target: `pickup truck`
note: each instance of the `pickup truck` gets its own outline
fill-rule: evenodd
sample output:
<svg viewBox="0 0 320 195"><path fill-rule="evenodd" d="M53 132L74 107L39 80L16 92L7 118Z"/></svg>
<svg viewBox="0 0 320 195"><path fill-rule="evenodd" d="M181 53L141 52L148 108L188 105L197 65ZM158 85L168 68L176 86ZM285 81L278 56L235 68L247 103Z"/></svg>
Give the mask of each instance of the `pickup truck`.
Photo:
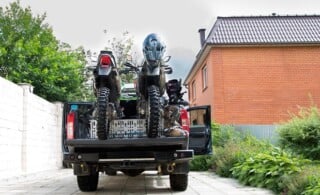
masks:
<svg viewBox="0 0 320 195"><path fill-rule="evenodd" d="M62 141L63 149L63 161L64 165L72 165L74 173L77 177L78 188L82 191L96 191L98 185L99 173L104 173L111 176L116 175L118 171L126 175L133 177L137 176L148 170L156 170L161 175L169 175L170 186L173 191L182 191L186 190L188 183L189 161L196 155L212 154L211 132L210 123L211 125L210 106L201 106L188 108L186 113L188 117L189 131L186 136L180 136L176 137L166 136L163 132L159 132L159 136L155 138L148 138L145 133L145 122L141 119L123 119L115 121L111 124L111 133L107 140L99 140L96 136L96 121L92 116L95 104L92 102L69 102L64 104L63 135ZM131 112L135 107L134 100L123 100L120 104L126 104L124 112Z"/></svg>

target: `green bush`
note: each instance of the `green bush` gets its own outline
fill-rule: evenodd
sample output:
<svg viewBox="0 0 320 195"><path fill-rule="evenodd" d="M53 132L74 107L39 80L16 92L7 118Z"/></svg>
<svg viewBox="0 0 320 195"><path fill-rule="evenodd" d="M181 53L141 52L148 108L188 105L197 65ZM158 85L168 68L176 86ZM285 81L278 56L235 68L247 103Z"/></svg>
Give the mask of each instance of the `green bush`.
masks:
<svg viewBox="0 0 320 195"><path fill-rule="evenodd" d="M284 151L279 148L274 147L272 151L263 153L258 153L255 155L246 159L245 162L237 163L235 167L231 169L234 177L238 179L244 184L259 187L265 187L270 189L276 192L282 191L282 182L281 177L284 175L291 175L295 173L300 172L303 164L309 161L298 158L291 155Z"/></svg>
<svg viewBox="0 0 320 195"><path fill-rule="evenodd" d="M236 144L232 142L225 143L225 147L220 147L215 149L215 153L214 153L212 169L219 175L225 177L229 177L231 176L231 172L230 170L237 162L241 161L240 159L244 158L241 154L239 145Z"/></svg>
<svg viewBox="0 0 320 195"><path fill-rule="evenodd" d="M215 123L214 122L211 126L212 132L212 137L214 149L214 152L212 160L212 167L211 167L215 172L221 176L228 177L230 176L230 172L229 170L236 161L237 163L237 156L238 150L239 148L233 143L238 142L239 142L240 138L239 133L235 131L233 127L229 125L222 125Z"/></svg>
<svg viewBox="0 0 320 195"><path fill-rule="evenodd" d="M248 134L243 136L237 135L237 138L233 138L228 140L222 147L216 147L215 149L212 168L219 175L225 177L231 177L232 175L231 168L235 166L235 164L243 162L249 157L257 153L271 148L271 145L267 143L259 141L254 137Z"/></svg>
<svg viewBox="0 0 320 195"><path fill-rule="evenodd" d="M320 193L320 179L318 178L310 178L310 184L306 189L303 193L302 191L302 195L319 195Z"/></svg>
<svg viewBox="0 0 320 195"><path fill-rule="evenodd" d="M220 125L216 123L212 123L211 125L212 137L213 146L220 147L230 140L234 140L239 138L239 134L237 134L236 130L235 132L232 126L230 126ZM190 163L190 170L195 171L204 171L210 169L214 163L213 162L213 156L211 155L209 156L195 156L193 160ZM214 152L215 153L216 152L216 148L215 147Z"/></svg>
<svg viewBox="0 0 320 195"><path fill-rule="evenodd" d="M304 193L305 193L306 189L310 188L310 186L313 186L313 181L319 180L320 176L320 165L311 164L310 165L304 166L301 171L296 173L292 175L286 175L282 177L283 185L282 187L284 192L288 195L300 195Z"/></svg>
<svg viewBox="0 0 320 195"><path fill-rule="evenodd" d="M225 145L229 140L234 140L239 138L240 137L240 133L235 131L233 126L229 125L221 125L216 123L212 123L211 125L212 135L213 146L221 147Z"/></svg>
<svg viewBox="0 0 320 195"><path fill-rule="evenodd" d="M320 141L316 144L314 139L318 139L319 121L319 113L317 109L313 107L301 111L298 116L294 116L288 123L284 124L278 129L281 137L281 145L284 149L277 148L267 142L259 140L248 134L241 134L234 130L233 126L225 126L217 124L212 124L212 129L214 152L212 158L199 158L195 164L199 167L205 169L211 167L218 175L226 177L234 177L240 180L243 184L254 186L268 188L278 193L289 195L299 195L303 194L307 195L316 194L320 194L320 166L314 161L303 159L302 156L310 157L310 155L318 154ZM314 148L308 146L307 140L315 146ZM301 156L293 155L294 149Z"/></svg>
<svg viewBox="0 0 320 195"><path fill-rule="evenodd" d="M191 161L190 162L190 170L193 171L205 171L209 170L212 166L212 155L204 155L202 156L195 156L193 160Z"/></svg>
<svg viewBox="0 0 320 195"><path fill-rule="evenodd" d="M279 133L280 138L279 140L281 147L288 149L304 156L307 158L320 160L320 114L318 108L314 106L309 107L311 108L301 108L301 109L298 115L292 114L292 118L287 122L281 125L277 130Z"/></svg>

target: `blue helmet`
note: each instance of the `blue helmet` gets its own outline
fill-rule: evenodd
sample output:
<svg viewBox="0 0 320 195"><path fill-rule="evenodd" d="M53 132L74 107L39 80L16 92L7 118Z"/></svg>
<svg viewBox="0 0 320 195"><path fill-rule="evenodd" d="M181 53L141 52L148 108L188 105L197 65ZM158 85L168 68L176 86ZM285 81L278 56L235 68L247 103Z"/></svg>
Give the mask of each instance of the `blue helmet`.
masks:
<svg viewBox="0 0 320 195"><path fill-rule="evenodd" d="M162 58L165 52L166 48L165 44L163 42L160 37L156 34L154 33L150 33L145 39L143 43L143 53L146 60L149 64L154 64L160 61L161 61Z"/></svg>

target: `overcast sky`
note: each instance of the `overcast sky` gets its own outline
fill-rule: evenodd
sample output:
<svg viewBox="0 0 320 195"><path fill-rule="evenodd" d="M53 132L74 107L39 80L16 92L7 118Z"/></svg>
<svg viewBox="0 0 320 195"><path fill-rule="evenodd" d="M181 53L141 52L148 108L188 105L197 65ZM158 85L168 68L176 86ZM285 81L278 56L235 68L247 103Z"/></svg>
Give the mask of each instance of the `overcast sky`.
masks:
<svg viewBox="0 0 320 195"><path fill-rule="evenodd" d="M38 14L47 13L47 17L46 22L52 26L55 35L59 40L70 44L75 48L82 45L86 50L90 49L94 51L98 51L104 47L107 40L115 36L120 36L122 32L129 31L134 37L136 47L140 50L144 38L148 33L155 32L161 35L167 43L167 54L172 56L175 69L179 69L179 66L186 68L190 68L200 47L198 28L206 28L208 33L215 22L217 16L239 16L262 15L270 15L275 12L280 15L313 14L320 14L320 0L50 0L20 0L22 6L30 6L33 12ZM13 0L0 0L0 6L8 5ZM102 32L105 28L107 31L107 35ZM183 71L183 76L188 71Z"/></svg>

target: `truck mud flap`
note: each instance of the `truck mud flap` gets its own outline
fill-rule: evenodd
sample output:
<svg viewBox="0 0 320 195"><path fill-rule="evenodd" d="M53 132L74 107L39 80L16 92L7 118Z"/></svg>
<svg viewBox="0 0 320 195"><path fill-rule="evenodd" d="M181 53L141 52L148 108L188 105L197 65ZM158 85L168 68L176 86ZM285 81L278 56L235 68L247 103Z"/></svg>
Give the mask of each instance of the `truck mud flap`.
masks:
<svg viewBox="0 0 320 195"><path fill-rule="evenodd" d="M85 176L90 175L97 172L97 166L95 165L89 165L86 163L81 163L79 164L77 163L73 165L74 169L74 175L81 176Z"/></svg>
<svg viewBox="0 0 320 195"><path fill-rule="evenodd" d="M172 174L184 174L189 172L189 162L182 162L184 163L179 163L175 164Z"/></svg>

